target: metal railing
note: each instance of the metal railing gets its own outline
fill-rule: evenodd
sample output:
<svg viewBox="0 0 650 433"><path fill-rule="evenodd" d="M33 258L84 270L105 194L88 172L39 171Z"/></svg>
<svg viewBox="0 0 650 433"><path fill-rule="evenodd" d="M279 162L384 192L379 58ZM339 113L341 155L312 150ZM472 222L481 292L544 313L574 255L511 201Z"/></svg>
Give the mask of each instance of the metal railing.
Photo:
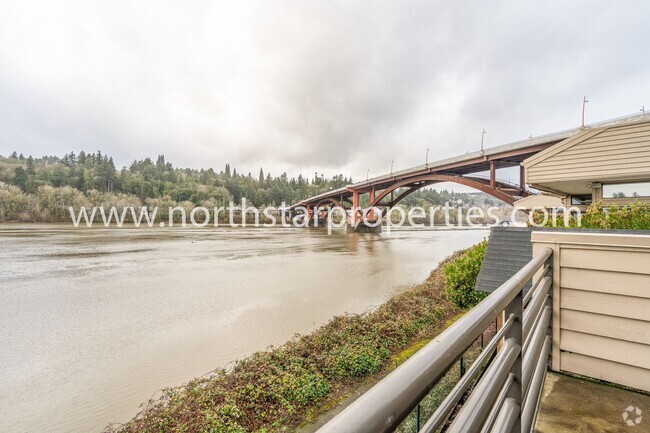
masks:
<svg viewBox="0 0 650 433"><path fill-rule="evenodd" d="M551 248L546 248L511 278L395 370L320 429L317 433L368 432L393 432L415 408L419 414L419 404L445 374L465 353L495 319L503 314L504 321L500 328L442 402L418 431L429 433L439 431L454 432L530 432L534 424L551 348L549 330L552 310L550 305L551 289ZM527 294L523 295L523 287L542 269Z"/></svg>

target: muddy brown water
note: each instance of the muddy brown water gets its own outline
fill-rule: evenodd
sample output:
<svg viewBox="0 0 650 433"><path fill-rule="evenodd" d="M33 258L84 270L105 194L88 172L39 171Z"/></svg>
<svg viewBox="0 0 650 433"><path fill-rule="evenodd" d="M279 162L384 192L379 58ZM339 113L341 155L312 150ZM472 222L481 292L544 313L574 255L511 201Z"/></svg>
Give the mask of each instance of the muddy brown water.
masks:
<svg viewBox="0 0 650 433"><path fill-rule="evenodd" d="M337 314L363 311L384 302L392 295L424 279L437 263L453 252L476 243L487 236L486 230L401 230L382 235L334 233L330 236L322 229L273 228L161 229L77 229L62 225L0 225L0 433L34 432L45 433L99 432L110 422L125 422L137 413L139 405L161 388L175 386L265 347L281 344L296 333L308 333Z"/></svg>

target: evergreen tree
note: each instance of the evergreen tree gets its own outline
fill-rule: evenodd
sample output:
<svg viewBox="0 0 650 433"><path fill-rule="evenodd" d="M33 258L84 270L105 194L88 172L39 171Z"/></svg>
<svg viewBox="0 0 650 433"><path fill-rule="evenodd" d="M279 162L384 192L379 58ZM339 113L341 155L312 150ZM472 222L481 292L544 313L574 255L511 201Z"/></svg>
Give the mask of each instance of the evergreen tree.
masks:
<svg viewBox="0 0 650 433"><path fill-rule="evenodd" d="M26 172L29 177L31 177L35 176L36 172L35 174L34 160L32 156L30 155L27 160Z"/></svg>
<svg viewBox="0 0 650 433"><path fill-rule="evenodd" d="M11 155L10 157L13 159L17 159L18 157L17 153L15 150Z"/></svg>
<svg viewBox="0 0 650 433"><path fill-rule="evenodd" d="M18 166L14 171L14 176L13 183L24 191L26 191L28 178L26 173L22 166Z"/></svg>
<svg viewBox="0 0 650 433"><path fill-rule="evenodd" d="M157 161L156 164L156 169L160 171L161 172L163 172L165 168L165 160L164 155L158 155Z"/></svg>

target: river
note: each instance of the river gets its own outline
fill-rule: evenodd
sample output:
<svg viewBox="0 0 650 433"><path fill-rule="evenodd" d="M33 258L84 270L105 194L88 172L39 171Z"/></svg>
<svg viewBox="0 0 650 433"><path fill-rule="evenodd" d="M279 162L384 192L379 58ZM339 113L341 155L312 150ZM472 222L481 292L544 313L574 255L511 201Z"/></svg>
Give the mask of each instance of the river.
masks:
<svg viewBox="0 0 650 433"><path fill-rule="evenodd" d="M137 413L139 405L161 388L177 385L270 345L279 345L297 333L308 333L337 314L364 311L426 277L441 260L456 250L468 247L487 236L486 230L399 230L383 235L332 233L319 229L274 228L158 229L76 229L61 225L5 225L0 225L0 433L51 433L101 432L110 421L125 422Z"/></svg>

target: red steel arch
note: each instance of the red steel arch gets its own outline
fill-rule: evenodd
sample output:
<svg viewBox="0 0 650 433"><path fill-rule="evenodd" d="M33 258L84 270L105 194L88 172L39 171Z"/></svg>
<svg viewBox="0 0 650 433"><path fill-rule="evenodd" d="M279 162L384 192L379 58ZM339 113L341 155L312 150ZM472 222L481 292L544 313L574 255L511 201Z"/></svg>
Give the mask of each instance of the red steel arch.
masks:
<svg viewBox="0 0 650 433"><path fill-rule="evenodd" d="M412 187L407 191L402 193L390 203L390 207L396 204L409 194L421 188L433 183L442 182L451 182L461 184L482 191L511 205L516 201L515 197L502 190L495 187L491 187L488 183L484 183L476 179L471 179L461 176L438 174L425 174L400 181L393 184L379 193L371 203L369 203L369 207L377 206L381 201L384 198L392 192L399 188L406 187Z"/></svg>
<svg viewBox="0 0 650 433"><path fill-rule="evenodd" d="M338 200L332 197L333 198L326 198L318 202L314 207L314 209L320 208L319 207L323 204L330 203L335 205L336 206L343 208L342 203Z"/></svg>
<svg viewBox="0 0 650 433"><path fill-rule="evenodd" d="M330 198L325 198L314 205L313 210L314 212L318 210L321 205L326 204L332 204L335 206L339 207L345 211L345 216L346 222L350 222L351 221L351 217L348 213L346 208L342 205L341 201L338 200L332 197L328 197Z"/></svg>

